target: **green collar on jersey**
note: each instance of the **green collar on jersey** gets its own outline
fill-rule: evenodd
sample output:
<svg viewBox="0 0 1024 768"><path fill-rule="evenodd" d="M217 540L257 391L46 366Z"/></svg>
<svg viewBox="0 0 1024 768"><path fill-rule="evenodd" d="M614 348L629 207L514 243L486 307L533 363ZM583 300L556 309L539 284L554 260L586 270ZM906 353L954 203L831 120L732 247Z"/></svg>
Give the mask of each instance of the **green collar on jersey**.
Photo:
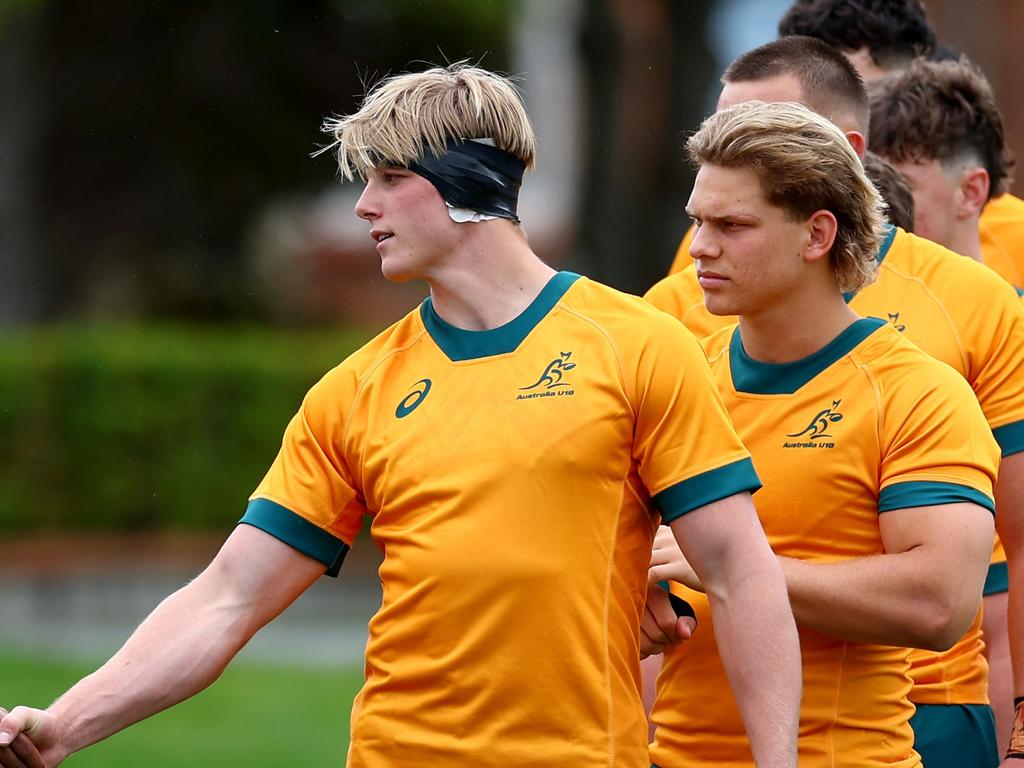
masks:
<svg viewBox="0 0 1024 768"><path fill-rule="evenodd" d="M736 391L754 394L792 394L848 353L879 328L886 325L885 321L875 318L863 318L854 322L824 347L806 357L796 361L776 364L760 362L750 358L743 347L739 327L734 330L730 344L730 366L733 385Z"/></svg>
<svg viewBox="0 0 1024 768"><path fill-rule="evenodd" d="M513 352L529 334L552 309L580 275L566 271L561 271L551 278L534 300L522 313L504 325L490 330L474 331L458 328L444 321L436 312L429 297L421 305L421 318L430 336L450 360L458 362Z"/></svg>
<svg viewBox="0 0 1024 768"><path fill-rule="evenodd" d="M896 227L891 224L886 224L886 233L880 246L879 251L876 257L876 263L879 268L886 256L891 246L897 231ZM844 292L844 299L848 304L856 295L856 293Z"/></svg>

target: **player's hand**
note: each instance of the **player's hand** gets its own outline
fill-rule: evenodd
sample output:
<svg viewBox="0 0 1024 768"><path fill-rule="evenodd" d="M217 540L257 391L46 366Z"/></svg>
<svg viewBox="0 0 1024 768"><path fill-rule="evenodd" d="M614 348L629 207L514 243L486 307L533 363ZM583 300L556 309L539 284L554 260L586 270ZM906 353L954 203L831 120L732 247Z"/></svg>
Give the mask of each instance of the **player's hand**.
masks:
<svg viewBox="0 0 1024 768"><path fill-rule="evenodd" d="M662 581L676 581L696 591L704 592L700 580L678 547L673 531L670 527L662 525L658 530L655 537L649 571L649 584L655 584Z"/></svg>
<svg viewBox="0 0 1024 768"><path fill-rule="evenodd" d="M696 628L696 620L691 616L679 616L672 605L667 591L653 584L648 587L647 598L641 624L640 643L641 659L664 652L666 646L688 640Z"/></svg>
<svg viewBox="0 0 1024 768"><path fill-rule="evenodd" d="M9 713L5 709L0 709L0 767L5 768L55 768L64 758L64 754L59 754L56 719L46 711L23 707L17 707Z"/></svg>

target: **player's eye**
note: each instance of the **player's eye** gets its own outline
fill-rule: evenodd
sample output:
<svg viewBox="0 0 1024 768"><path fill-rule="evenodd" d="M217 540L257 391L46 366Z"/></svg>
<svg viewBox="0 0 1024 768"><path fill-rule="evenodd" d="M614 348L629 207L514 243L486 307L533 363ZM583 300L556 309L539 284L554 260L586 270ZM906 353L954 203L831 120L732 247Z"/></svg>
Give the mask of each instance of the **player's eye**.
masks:
<svg viewBox="0 0 1024 768"><path fill-rule="evenodd" d="M393 184L403 178L405 174L399 169L394 168L390 169L385 169L380 172L381 181L387 184Z"/></svg>

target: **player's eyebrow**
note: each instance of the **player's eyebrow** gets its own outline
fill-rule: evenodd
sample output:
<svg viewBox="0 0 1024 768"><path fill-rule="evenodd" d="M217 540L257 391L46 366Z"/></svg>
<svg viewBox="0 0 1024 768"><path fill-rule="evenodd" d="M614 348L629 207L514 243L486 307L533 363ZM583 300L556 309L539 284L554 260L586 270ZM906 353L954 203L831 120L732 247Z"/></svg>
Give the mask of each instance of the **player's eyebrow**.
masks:
<svg viewBox="0 0 1024 768"><path fill-rule="evenodd" d="M716 223L727 221L736 221L746 223L760 223L761 218L753 214L744 213L739 211L726 213L721 215L708 215L700 216L687 206L684 212L692 219L700 218L702 221Z"/></svg>

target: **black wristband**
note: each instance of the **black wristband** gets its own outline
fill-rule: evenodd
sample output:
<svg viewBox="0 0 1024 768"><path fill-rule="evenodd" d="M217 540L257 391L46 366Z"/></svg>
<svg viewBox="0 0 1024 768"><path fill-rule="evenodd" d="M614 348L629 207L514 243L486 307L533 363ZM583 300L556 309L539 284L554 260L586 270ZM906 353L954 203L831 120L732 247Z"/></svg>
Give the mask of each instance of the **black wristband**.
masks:
<svg viewBox="0 0 1024 768"><path fill-rule="evenodd" d="M693 607L684 599L670 592L669 593L669 598L671 606L676 614L677 618L690 617L696 622L696 616Z"/></svg>

